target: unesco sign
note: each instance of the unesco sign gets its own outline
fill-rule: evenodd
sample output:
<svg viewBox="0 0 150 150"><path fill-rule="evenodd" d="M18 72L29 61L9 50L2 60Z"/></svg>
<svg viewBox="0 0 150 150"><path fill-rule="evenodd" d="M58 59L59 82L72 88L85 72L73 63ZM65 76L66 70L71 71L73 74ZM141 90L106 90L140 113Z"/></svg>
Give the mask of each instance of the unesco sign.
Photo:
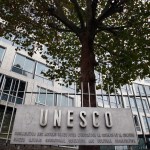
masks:
<svg viewBox="0 0 150 150"><path fill-rule="evenodd" d="M21 144L44 145L136 145L138 144L137 140L137 136L133 122L132 114L130 109L121 109L91 108L87 108L83 107L79 108L71 107L55 107L33 106L18 106L15 120L11 140L11 144Z"/></svg>

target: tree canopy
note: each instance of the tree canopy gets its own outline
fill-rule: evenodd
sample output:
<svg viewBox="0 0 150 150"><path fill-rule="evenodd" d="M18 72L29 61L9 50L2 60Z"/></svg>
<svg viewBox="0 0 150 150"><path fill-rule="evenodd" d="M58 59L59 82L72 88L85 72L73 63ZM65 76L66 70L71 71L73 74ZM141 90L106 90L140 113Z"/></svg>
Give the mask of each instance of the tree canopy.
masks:
<svg viewBox="0 0 150 150"><path fill-rule="evenodd" d="M150 27L148 21L150 6L148 1L136 0L0 0L0 16L1 20L0 25L0 35L10 40L19 45L18 49L23 49L28 50L29 54L31 55L37 51L41 52L43 58L45 58L49 67L49 70L46 74L49 78L53 79L63 78L67 83L78 82L80 77L82 76L82 72L80 68L84 68L86 71L86 67L82 66L82 59L89 55L85 61L85 64L90 58L90 65L92 63L94 70L103 74L103 82L112 85L112 81L116 85L129 83L131 81L135 80L138 76L142 78L146 76L150 77L150 60L149 39L149 31ZM83 46L85 50L83 53L88 53L82 57L82 52ZM89 42L88 46L86 46L86 40ZM93 78L92 82L95 82L95 78Z"/></svg>

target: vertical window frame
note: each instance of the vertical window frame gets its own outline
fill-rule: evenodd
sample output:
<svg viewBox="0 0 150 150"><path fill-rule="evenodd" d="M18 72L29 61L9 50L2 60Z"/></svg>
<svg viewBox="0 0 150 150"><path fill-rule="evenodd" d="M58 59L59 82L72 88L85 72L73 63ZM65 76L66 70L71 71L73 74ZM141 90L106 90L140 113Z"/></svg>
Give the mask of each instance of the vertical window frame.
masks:
<svg viewBox="0 0 150 150"><path fill-rule="evenodd" d="M0 44L0 48L2 48L4 50L1 58L0 59L0 68L1 66L3 61L6 51L7 48L1 45Z"/></svg>

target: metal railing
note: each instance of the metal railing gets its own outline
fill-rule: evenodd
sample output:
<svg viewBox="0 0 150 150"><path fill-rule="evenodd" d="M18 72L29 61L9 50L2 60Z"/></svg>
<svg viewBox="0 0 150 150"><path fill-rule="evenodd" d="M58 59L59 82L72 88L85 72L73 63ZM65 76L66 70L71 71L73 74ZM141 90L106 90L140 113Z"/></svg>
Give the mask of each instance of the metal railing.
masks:
<svg viewBox="0 0 150 150"><path fill-rule="evenodd" d="M64 103L66 103L65 106L68 107L72 106L73 107L83 107L83 96L85 95L89 96L88 102L90 107L91 106L91 102L92 100L90 96L92 95L91 90L89 84L87 84L88 86L88 91L87 93L83 93L83 83L81 83L81 90L77 93L76 88L71 91L73 92L61 92L51 91L47 89L44 90L46 91L34 91L34 89L31 91L26 91L26 88L22 91L19 90L19 87L21 80L12 79L10 85L9 83L9 88L6 88L6 83L7 79L5 75L3 77L1 74L0 79L0 138L6 140L6 143L10 140L12 128L18 103L17 104L18 93L24 93L23 96L21 105L24 105L24 102L27 95L30 95L31 99L33 99L32 102L34 99L35 104L40 105L59 106L64 106ZM143 137L145 143L147 143L147 138L150 134L150 123L148 118L150 117L150 86L149 84L148 88L144 85L138 84L134 84L134 83L131 85L125 85L124 87L116 88L114 87L113 93L110 93L109 89L109 85L108 84L108 89L107 91L103 90L103 85L101 85L99 90L96 90L96 94L95 95L97 102L97 107L112 108L125 108L129 107L132 111L134 116L134 113L138 115L139 126L138 126L137 130ZM146 123L148 128L148 132L145 131L145 124L143 123ZM145 116L146 120L146 122L143 121L141 115ZM7 98L3 99L3 94L7 94ZM137 103L137 97L141 102L142 103ZM48 103L45 101L52 101L52 103ZM13 95L13 100L9 100L11 99ZM127 106L127 103L129 103L129 106ZM130 89L127 87L130 86ZM142 92L141 90L140 88L142 88ZM146 90L149 89L149 91ZM141 104L140 106L138 105Z"/></svg>

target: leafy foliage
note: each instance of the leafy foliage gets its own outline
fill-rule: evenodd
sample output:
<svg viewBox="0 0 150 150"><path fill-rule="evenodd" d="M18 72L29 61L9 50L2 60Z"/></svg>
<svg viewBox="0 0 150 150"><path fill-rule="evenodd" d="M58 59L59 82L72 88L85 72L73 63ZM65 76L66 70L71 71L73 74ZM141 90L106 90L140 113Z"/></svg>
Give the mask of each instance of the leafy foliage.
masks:
<svg viewBox="0 0 150 150"><path fill-rule="evenodd" d="M55 79L62 78L68 83L77 82L80 77L81 52L82 44L80 38L80 33L87 31L93 36L94 46L94 52L97 65L94 66L96 71L101 72L103 75L104 84L108 83L110 84L115 83L116 85L129 83L139 77L143 78L146 76L150 77L150 68L149 31L150 27L148 21L150 7L149 2L139 0L71 0L16 0L0 0L0 16L1 20L0 27L0 36L3 36L7 39L11 40L17 44L22 46L17 49L21 48L29 51L30 56L37 51L41 52L43 58L46 59L49 67L49 71L45 75ZM43 50L44 44L47 50Z"/></svg>

